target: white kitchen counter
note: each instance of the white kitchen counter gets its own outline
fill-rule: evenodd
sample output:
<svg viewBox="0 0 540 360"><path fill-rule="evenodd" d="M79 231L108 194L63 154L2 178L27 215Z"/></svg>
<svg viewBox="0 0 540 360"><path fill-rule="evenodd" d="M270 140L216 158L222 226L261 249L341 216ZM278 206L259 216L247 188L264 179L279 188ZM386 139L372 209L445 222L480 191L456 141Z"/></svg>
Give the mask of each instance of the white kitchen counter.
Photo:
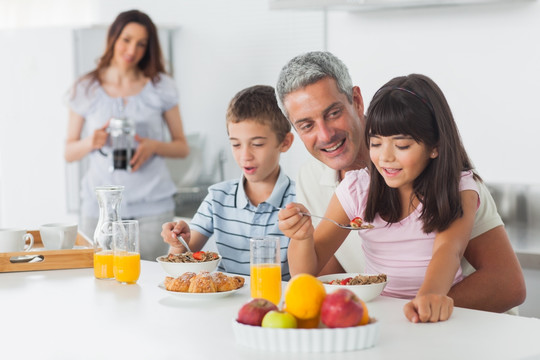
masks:
<svg viewBox="0 0 540 360"><path fill-rule="evenodd" d="M190 302L168 294L157 286L166 276L158 263L142 261L141 277L136 285L121 285L112 280L95 280L92 269L57 270L0 274L1 324L0 335L2 358L33 359L270 359L489 359L531 359L540 357L538 337L540 333L540 320L457 308L449 321L435 324L413 324L408 322L402 312L403 300L381 297L367 304L370 314L380 320L380 336L375 347L357 352L325 354L300 354L263 352L237 345L232 330L231 323L241 305L249 299L249 286L230 296L218 300Z"/></svg>

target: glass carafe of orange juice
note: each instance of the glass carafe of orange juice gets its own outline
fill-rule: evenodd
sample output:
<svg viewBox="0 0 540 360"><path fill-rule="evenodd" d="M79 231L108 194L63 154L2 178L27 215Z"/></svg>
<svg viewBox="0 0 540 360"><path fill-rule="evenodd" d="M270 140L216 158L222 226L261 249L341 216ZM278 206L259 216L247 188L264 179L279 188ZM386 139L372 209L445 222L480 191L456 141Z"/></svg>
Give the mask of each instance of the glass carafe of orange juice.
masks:
<svg viewBox="0 0 540 360"><path fill-rule="evenodd" d="M280 303L281 295L281 273L280 244L279 237L267 236L263 237L255 237L250 239L250 276L251 298L263 298L268 300L277 305Z"/></svg>
<svg viewBox="0 0 540 360"><path fill-rule="evenodd" d="M120 215L120 208L124 187L117 185L108 185L104 186L98 186L95 190L99 206L99 219L94 234L94 274L97 279L114 279L114 273L113 269L114 265L112 227L113 222L121 220Z"/></svg>

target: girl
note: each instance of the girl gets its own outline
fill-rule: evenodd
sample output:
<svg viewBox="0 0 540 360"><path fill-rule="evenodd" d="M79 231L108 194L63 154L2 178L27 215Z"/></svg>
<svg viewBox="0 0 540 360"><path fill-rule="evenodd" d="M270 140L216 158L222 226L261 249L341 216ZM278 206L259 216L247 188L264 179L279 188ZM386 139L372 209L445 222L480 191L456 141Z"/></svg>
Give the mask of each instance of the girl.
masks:
<svg viewBox="0 0 540 360"><path fill-rule="evenodd" d="M173 79L166 74L156 28L151 19L145 14L137 10L130 10L119 14L109 29L105 51L95 69L78 80L73 88L69 101L70 110L65 151L65 157L68 162L86 159L88 167L81 184L81 216L79 226L82 232L92 238L98 219L99 212L94 187L101 185L116 184L125 186L121 208L121 218L140 220L141 258L150 260L167 253L167 247L160 238L161 224L173 218L174 206L173 194L177 191L165 165L164 157L186 157L189 151L183 128L178 105L178 93ZM123 170L110 171L110 160L98 151L104 149L103 153L108 154L112 151L108 144L107 128L111 118L125 118L135 122L137 148L131 160L131 171ZM167 141L166 128L170 134L171 141Z"/></svg>
<svg viewBox="0 0 540 360"><path fill-rule="evenodd" d="M384 273L388 275L388 282L383 295L412 299L404 308L405 315L412 322L440 321L449 319L453 309L453 301L447 294L451 286L462 279L460 261L468 242L479 202L476 180L481 180L472 170L472 165L464 149L450 109L439 87L426 76L414 74L393 79L378 90L370 104L367 115L365 142L369 149L371 161L369 168L348 172L338 187L327 209L326 216L346 225L357 216L374 225L374 229L359 231L366 258L366 273ZM298 214L307 210L302 204L289 204L279 215L280 230L291 239L288 256L292 275L302 272L317 274L340 246L350 231L338 228L330 222L321 222L315 232L309 217Z"/></svg>

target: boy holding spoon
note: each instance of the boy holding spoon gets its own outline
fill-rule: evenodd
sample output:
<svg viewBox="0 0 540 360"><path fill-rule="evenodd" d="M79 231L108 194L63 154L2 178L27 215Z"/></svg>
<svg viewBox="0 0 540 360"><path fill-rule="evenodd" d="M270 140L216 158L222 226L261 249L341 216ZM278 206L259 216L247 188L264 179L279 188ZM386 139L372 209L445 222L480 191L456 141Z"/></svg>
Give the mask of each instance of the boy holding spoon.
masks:
<svg viewBox="0 0 540 360"><path fill-rule="evenodd" d="M241 178L222 182L211 186L207 196L198 209L189 226L185 221L163 223L161 236L170 246L170 253L176 254L184 252L185 248L177 238L179 234L194 252L201 250L211 236L214 238L218 251L222 257L218 270L226 272L250 276L250 238L267 235L280 236L281 273L283 280L288 280L290 276L288 267L287 252L289 241L278 228L277 219L278 209L295 200L295 184L282 170L279 164L280 154L287 151L292 144L294 137L291 131L291 126L278 106L274 89L270 86L257 85L242 90L230 101L226 116L227 130L234 159L243 172Z"/></svg>

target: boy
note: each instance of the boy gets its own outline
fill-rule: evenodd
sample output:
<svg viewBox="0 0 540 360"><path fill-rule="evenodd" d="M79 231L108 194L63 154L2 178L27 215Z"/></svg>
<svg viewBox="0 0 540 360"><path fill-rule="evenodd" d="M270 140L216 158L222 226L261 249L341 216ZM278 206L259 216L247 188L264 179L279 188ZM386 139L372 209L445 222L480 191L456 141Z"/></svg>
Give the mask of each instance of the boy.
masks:
<svg viewBox="0 0 540 360"><path fill-rule="evenodd" d="M291 131L291 126L278 106L274 89L270 86L257 85L240 91L230 102L226 116L226 124L234 159L242 171L242 178L219 183L209 187L209 192L191 221L191 230L185 221L165 223L161 234L165 242L170 245L170 253L176 254L184 252L184 248L176 238L179 233L184 238L193 252L201 250L210 236L214 236L218 251L223 258L217 270L250 276L250 257L249 238L270 235L280 236L281 247L282 279L287 281L290 277L287 258L288 238L278 229L277 216L279 209L295 199L295 186L293 181L283 173L279 165L280 153L287 151L292 144L294 137Z"/></svg>

